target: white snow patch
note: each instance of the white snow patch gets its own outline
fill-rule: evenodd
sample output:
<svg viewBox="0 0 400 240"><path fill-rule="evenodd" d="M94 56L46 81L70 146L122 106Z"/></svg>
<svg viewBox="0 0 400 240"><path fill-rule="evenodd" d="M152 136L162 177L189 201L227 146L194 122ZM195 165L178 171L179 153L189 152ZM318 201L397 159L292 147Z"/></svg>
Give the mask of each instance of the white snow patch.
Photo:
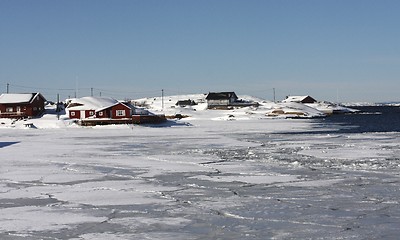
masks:
<svg viewBox="0 0 400 240"><path fill-rule="evenodd" d="M48 207L24 206L22 207L4 208L0 208L0 230L3 232L13 231L18 232L43 231L45 230L52 231L64 228L70 228L69 224L77 224L87 222L101 222L107 219L104 217L98 217L90 216L80 213L65 212L59 209L53 209Z"/></svg>

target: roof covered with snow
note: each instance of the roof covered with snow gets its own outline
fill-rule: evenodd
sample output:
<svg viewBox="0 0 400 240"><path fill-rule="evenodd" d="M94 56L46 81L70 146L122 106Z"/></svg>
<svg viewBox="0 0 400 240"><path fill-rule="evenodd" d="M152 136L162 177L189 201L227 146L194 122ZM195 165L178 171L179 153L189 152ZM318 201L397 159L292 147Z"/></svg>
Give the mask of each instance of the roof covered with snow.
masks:
<svg viewBox="0 0 400 240"><path fill-rule="evenodd" d="M80 98L70 99L67 108L70 110L94 110L107 108L115 105L119 103L119 101L115 99L111 98L103 97L84 97Z"/></svg>
<svg viewBox="0 0 400 240"><path fill-rule="evenodd" d="M6 94L1 94L0 97L0 104L4 104L21 103L29 103L37 96L41 94L39 93L20 93L22 94L17 93L13 93L13 94L8 93Z"/></svg>
<svg viewBox="0 0 400 240"><path fill-rule="evenodd" d="M281 102L305 102L303 101L307 100L307 102L315 102L317 101L313 98L307 95L308 96L289 96Z"/></svg>

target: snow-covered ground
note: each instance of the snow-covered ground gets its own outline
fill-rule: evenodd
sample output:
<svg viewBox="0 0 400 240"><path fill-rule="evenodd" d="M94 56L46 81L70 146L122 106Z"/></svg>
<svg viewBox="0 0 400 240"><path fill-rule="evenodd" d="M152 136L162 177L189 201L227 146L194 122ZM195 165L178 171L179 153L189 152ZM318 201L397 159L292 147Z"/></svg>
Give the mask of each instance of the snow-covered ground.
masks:
<svg viewBox="0 0 400 240"><path fill-rule="evenodd" d="M176 102L164 100L164 108L157 98L152 104L147 103L152 111L191 116L180 120L172 120L161 126L134 126L130 125L87 127L79 127L62 115L58 121L56 114L50 110L43 118L15 122L1 118L0 133L0 239L397 239L399 235L400 213L399 169L400 133L387 133L339 134L333 131L341 126L325 126L312 119L289 119L265 117L277 104L267 103L257 109L249 108L230 110L206 110L201 103L193 107L171 108ZM35 128L27 128L26 122L34 124Z"/></svg>
<svg viewBox="0 0 400 240"><path fill-rule="evenodd" d="M303 104L292 102L273 102L250 96L239 96L239 100L244 100L250 102L255 102L259 103L259 107L251 107L237 108L233 110L226 111L216 110L207 110L206 98L207 94L193 94L189 95L183 95L160 97L146 98L138 99L133 101L136 105L144 106L153 111L162 112L168 115L180 114L198 118L228 120L240 119L243 120L248 119L275 118L310 118L323 117L334 112L345 113L354 113L358 110L340 106L339 105L327 102L320 102L313 104ZM176 103L180 100L194 100L198 105L184 107L176 106Z"/></svg>

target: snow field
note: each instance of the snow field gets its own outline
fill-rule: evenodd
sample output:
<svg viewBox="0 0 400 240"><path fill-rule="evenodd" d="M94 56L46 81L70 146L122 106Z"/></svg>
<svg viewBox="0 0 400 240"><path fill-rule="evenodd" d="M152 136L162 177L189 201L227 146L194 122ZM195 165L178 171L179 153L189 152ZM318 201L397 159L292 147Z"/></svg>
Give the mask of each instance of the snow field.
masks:
<svg viewBox="0 0 400 240"><path fill-rule="evenodd" d="M7 239L294 239L325 238L340 239L397 239L400 220L399 201L399 133L336 134L333 130L339 126L322 126L310 119L292 119L266 118L259 113L247 114L250 109L224 111L181 109L190 112L197 112L189 118L174 120L163 126L101 126L90 128L78 127L65 118L57 120L55 115L45 115L43 119L30 119L37 129L25 129L22 122L6 123L0 127L1 138L0 195L0 239ZM323 129L322 133L314 132Z"/></svg>

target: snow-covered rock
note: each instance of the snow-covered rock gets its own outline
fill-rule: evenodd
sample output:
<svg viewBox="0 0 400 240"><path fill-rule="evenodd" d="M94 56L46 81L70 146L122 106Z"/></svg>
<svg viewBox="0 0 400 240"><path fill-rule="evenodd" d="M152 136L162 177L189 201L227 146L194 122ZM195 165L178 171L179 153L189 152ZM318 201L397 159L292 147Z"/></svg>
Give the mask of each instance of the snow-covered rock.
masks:
<svg viewBox="0 0 400 240"><path fill-rule="evenodd" d="M308 104L304 104L306 105L313 108L318 110L327 114L332 114L351 113L355 113L359 111L359 110L346 107L336 104L329 102L321 101L323 102L312 103Z"/></svg>

